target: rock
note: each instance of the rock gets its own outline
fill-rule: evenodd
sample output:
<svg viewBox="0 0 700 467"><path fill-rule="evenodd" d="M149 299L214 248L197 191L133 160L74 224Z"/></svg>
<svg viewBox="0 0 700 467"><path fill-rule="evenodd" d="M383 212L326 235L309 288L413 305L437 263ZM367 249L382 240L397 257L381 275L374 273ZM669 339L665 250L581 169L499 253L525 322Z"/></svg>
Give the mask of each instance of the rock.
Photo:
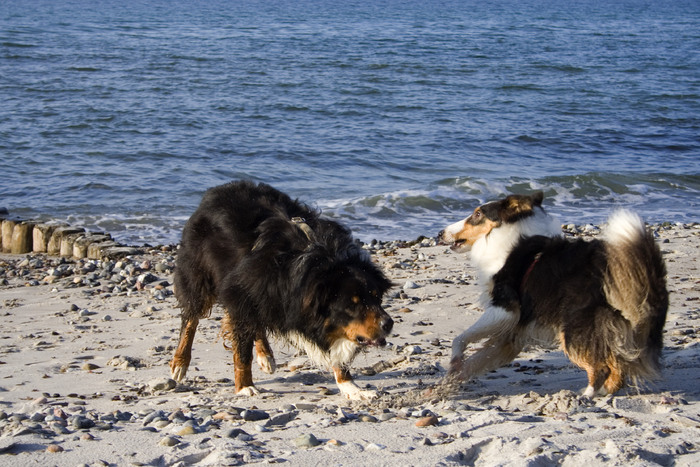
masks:
<svg viewBox="0 0 700 467"><path fill-rule="evenodd" d="M246 421L258 421L270 418L269 414L260 410L248 409L241 412L241 417Z"/></svg>
<svg viewBox="0 0 700 467"><path fill-rule="evenodd" d="M239 428L234 428L226 432L225 437L230 438L239 439L243 441L249 441L253 439L253 437L245 431Z"/></svg>
<svg viewBox="0 0 700 467"><path fill-rule="evenodd" d="M296 418L299 412L293 411L289 411L271 418L266 422L266 426L283 426Z"/></svg>
<svg viewBox="0 0 700 467"><path fill-rule="evenodd" d="M51 444L47 447L46 451L52 453L59 453L64 451L64 448L59 445L55 444Z"/></svg>
<svg viewBox="0 0 700 467"><path fill-rule="evenodd" d="M185 426L178 430L176 434L180 436L185 436L195 434L198 432L196 428L192 426Z"/></svg>
<svg viewBox="0 0 700 467"><path fill-rule="evenodd" d="M433 414L433 415L426 416L421 418L416 422L415 426L418 427L425 427L438 425L439 421L437 416Z"/></svg>
<svg viewBox="0 0 700 467"><path fill-rule="evenodd" d="M171 447L181 443L180 442L177 438L170 436L166 436L160 440L159 444L163 446L170 447Z"/></svg>
<svg viewBox="0 0 700 467"><path fill-rule="evenodd" d="M84 363L81 368L86 371L92 371L100 368L99 366L93 363Z"/></svg>
<svg viewBox="0 0 700 467"><path fill-rule="evenodd" d="M419 288L419 286L414 282L409 280L402 286L403 290L407 290Z"/></svg>
<svg viewBox="0 0 700 467"><path fill-rule="evenodd" d="M294 440L294 444L298 447L303 448L308 448L317 446L322 443L312 434L303 434L298 437Z"/></svg>
<svg viewBox="0 0 700 467"><path fill-rule="evenodd" d="M414 355L421 354L422 350L420 346L414 345L409 345L405 347L404 346L403 352L404 354L409 355Z"/></svg>
<svg viewBox="0 0 700 467"><path fill-rule="evenodd" d="M154 379L148 382L148 385L151 391L168 391L173 389L177 386L177 382L170 378L157 378L159 379Z"/></svg>
<svg viewBox="0 0 700 467"><path fill-rule="evenodd" d="M373 450L377 451L386 449L386 447L387 446L376 443L371 443L367 445L365 449L368 450Z"/></svg>

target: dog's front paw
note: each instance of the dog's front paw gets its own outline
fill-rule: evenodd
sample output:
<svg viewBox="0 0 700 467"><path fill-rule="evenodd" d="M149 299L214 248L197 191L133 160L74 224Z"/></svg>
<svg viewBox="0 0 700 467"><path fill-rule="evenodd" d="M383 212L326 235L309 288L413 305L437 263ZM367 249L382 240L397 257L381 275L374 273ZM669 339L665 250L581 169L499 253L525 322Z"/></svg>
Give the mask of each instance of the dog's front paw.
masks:
<svg viewBox="0 0 700 467"><path fill-rule="evenodd" d="M256 387L252 386L247 386L245 387L244 387L236 393L238 396L251 397L260 394L260 392Z"/></svg>
<svg viewBox="0 0 700 467"><path fill-rule="evenodd" d="M273 374L276 369L276 363L274 357L270 356L259 355L257 358L258 365L262 371L268 374Z"/></svg>
<svg viewBox="0 0 700 467"><path fill-rule="evenodd" d="M378 398L377 392L372 390L364 390L359 387L352 381L347 381L349 382L338 383L338 386L342 395L346 398L350 400L363 401L367 401Z"/></svg>
<svg viewBox="0 0 700 467"><path fill-rule="evenodd" d="M180 364L176 364L174 360L170 365L171 371L171 375L172 379L178 382L182 382L185 378L187 371L187 367Z"/></svg>

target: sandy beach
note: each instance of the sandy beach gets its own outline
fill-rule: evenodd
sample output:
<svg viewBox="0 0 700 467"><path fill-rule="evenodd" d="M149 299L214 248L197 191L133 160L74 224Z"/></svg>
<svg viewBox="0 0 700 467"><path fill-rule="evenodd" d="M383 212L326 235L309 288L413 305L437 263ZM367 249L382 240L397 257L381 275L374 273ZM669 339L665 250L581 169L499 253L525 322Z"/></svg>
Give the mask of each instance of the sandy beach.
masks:
<svg viewBox="0 0 700 467"><path fill-rule="evenodd" d="M445 375L452 338L479 318L479 288L468 255L456 254L428 239L411 245L395 241L366 246L396 285L385 299L385 308L396 322L388 347L369 350L357 357L352 369L358 384L377 390L380 396L372 402L351 402L339 395L330 371L314 367L306 357L282 342L273 342L278 368L272 376L253 368L255 384L263 393L252 398L234 395L231 355L218 337L222 309L200 324L186 383L177 385L169 377L168 363L177 342L180 323L178 306L171 290L176 248L146 248L142 255L106 261L69 260L39 255L0 255L0 465L77 466L138 465L165 466L285 463L292 465L519 465L537 466L552 465L700 465L700 224L654 226L667 266L671 302L665 330L663 379L639 390L628 388L612 396L589 399L580 396L587 377L557 350L529 348L509 365L468 384L448 398L423 397L425 389ZM578 228L577 235L594 236L596 228Z"/></svg>

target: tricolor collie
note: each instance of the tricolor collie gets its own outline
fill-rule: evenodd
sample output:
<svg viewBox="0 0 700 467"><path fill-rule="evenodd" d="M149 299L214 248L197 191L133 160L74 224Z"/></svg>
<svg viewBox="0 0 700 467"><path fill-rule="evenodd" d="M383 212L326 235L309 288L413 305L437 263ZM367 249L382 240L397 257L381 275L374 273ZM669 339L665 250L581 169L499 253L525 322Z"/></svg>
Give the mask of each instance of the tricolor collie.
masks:
<svg viewBox="0 0 700 467"><path fill-rule="evenodd" d="M237 394L252 395L258 392L253 383L251 369L254 347L261 370L271 374L275 369L275 361L267 339L268 333L286 338L307 353L311 359L332 369L341 392L349 399L366 399L374 396L373 391L361 390L353 381L348 367L361 348L371 345L383 345L394 323L381 305L383 295L392 284L352 238L349 230L337 223L320 217L315 211L267 185L248 182L234 182L207 190L200 205L185 226L176 265L175 292L182 310L180 340L170 365L172 377L179 382L184 378L190 362L193 340L199 320L208 315L214 303L220 303L226 311L222 324L222 334L232 344L235 388Z"/></svg>
<svg viewBox="0 0 700 467"><path fill-rule="evenodd" d="M449 226L439 234L440 240L458 251L470 251L485 291L483 297L484 312L477 322L454 340L450 368L445 382L454 384L511 362L528 343L557 343L572 362L587 372L588 383L583 395L590 397L599 393L615 393L626 383L637 384L640 380L656 378L659 374L663 331L668 305L664 263L658 247L638 216L627 211L618 211L611 216L601 240L567 240L562 237L560 225L542 209L543 193L539 192L531 196L514 195L480 206L466 219ZM464 356L467 344L487 338L482 348L468 358Z"/></svg>

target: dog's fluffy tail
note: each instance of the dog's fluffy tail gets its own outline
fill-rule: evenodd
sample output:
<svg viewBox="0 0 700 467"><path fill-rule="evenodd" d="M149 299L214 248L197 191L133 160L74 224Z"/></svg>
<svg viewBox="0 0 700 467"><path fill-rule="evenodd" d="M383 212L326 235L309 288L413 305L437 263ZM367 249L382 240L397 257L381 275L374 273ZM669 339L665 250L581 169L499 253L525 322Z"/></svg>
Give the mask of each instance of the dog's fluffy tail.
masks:
<svg viewBox="0 0 700 467"><path fill-rule="evenodd" d="M660 369L660 358L663 341L662 333L668 306L668 294L666 286L666 268L659 248L655 241L651 232L647 230L642 220L632 212L621 210L616 212L609 218L604 237L608 266L605 272L604 291L608 301L630 323L629 330L631 334L626 343L629 367L625 373L633 380L644 379L652 379L658 376Z"/></svg>

